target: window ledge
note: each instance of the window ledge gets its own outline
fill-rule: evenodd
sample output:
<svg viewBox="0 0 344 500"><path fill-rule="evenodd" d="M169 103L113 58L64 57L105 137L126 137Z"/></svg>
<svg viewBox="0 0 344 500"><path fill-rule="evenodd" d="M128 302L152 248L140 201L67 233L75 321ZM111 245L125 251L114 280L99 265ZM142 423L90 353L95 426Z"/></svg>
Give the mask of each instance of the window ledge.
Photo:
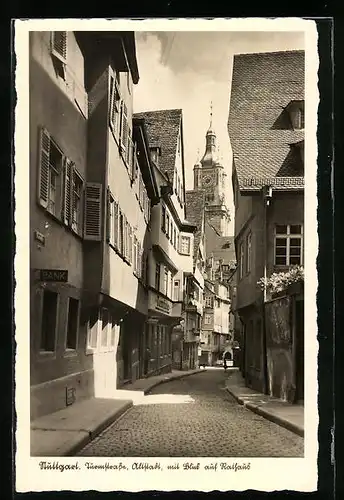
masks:
<svg viewBox="0 0 344 500"><path fill-rule="evenodd" d="M66 348L64 352L63 358L70 358L78 356L76 355L78 354L76 349L68 348Z"/></svg>
<svg viewBox="0 0 344 500"><path fill-rule="evenodd" d="M56 351L45 351L41 350L37 353L37 357L39 361L42 361L56 359Z"/></svg>

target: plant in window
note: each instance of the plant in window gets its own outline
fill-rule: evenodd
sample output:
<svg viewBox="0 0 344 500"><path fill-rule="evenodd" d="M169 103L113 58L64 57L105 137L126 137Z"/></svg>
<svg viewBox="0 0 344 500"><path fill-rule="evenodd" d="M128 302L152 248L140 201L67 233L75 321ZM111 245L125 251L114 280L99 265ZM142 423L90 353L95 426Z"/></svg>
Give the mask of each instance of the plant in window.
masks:
<svg viewBox="0 0 344 500"><path fill-rule="evenodd" d="M263 291L265 289L267 292L272 294L282 292L286 290L291 285L295 283L304 282L304 270L303 266L294 266L286 272L273 273L269 278L261 278L257 283Z"/></svg>

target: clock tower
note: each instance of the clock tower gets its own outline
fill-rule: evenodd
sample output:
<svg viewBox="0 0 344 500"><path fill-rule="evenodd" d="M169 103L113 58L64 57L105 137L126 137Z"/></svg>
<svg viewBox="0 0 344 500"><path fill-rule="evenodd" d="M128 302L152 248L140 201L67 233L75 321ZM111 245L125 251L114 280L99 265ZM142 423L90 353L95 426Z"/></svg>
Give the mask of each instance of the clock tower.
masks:
<svg viewBox="0 0 344 500"><path fill-rule="evenodd" d="M201 160L194 165L194 190L202 190L205 192L206 210L205 216L208 221L217 231L220 235L225 236L229 235L229 226L230 218L225 195L226 189L226 179L227 175L222 164L220 163L216 149L216 135L212 125L212 109L210 115L210 126L206 133L206 145L205 152Z"/></svg>

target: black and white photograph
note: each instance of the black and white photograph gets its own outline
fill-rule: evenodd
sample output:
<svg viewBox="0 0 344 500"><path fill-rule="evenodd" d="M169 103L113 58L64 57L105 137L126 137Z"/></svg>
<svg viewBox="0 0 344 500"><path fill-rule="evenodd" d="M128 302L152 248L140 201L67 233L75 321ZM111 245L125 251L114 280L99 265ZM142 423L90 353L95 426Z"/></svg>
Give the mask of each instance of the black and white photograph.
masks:
<svg viewBox="0 0 344 500"><path fill-rule="evenodd" d="M316 214L316 185L317 73L316 28L311 20L256 20L221 21L204 21L197 29L197 21L106 21L46 20L16 22L18 67L15 75L18 94L15 143L24 145L16 159L16 235L18 243L16 273L17 379L17 468L43 476L40 489L60 489L66 480L69 489L93 489L92 476L108 491L122 490L139 491L149 474L169 490L175 489L178 476L186 475L187 489L215 489L246 489L267 467L276 467L276 478L269 477L269 489L285 489L293 479L303 491L316 486L317 435ZM22 478L23 491L34 490L34 481Z"/></svg>

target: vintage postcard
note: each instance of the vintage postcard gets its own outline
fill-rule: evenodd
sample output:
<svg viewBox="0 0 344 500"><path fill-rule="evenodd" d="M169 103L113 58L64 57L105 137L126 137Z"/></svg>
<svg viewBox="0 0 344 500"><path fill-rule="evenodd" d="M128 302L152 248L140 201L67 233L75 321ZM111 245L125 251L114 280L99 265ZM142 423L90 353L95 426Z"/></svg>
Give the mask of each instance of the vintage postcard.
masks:
<svg viewBox="0 0 344 500"><path fill-rule="evenodd" d="M246 489L316 491L318 456L316 262L318 244L316 214L318 71L316 22L298 19L94 20L64 19L16 20L14 25L16 106L15 115L15 226L17 245L15 258L16 392L16 488L17 492L63 490L134 491L155 490L242 491Z"/></svg>

